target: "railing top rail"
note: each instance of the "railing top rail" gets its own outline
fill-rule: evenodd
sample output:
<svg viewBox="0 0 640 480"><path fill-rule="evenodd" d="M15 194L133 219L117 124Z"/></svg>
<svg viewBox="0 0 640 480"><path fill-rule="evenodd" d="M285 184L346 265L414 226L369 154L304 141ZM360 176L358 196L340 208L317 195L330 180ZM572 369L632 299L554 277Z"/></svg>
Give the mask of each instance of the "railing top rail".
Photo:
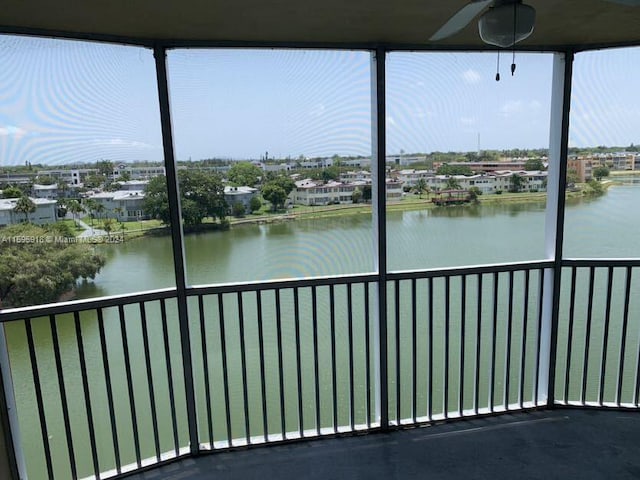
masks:
<svg viewBox="0 0 640 480"><path fill-rule="evenodd" d="M31 306L0 310L0 323L16 320L68 313L132 304L170 298L176 297L176 288L167 288L148 291L132 294L126 294L95 298Z"/></svg>
<svg viewBox="0 0 640 480"><path fill-rule="evenodd" d="M378 274L374 273L368 273L364 274L358 274L340 275L294 279L288 279L261 281L241 282L223 284L201 285L195 285L187 288L187 295L190 296L256 291L274 290L320 286L338 285L359 283L374 282L378 281Z"/></svg>
<svg viewBox="0 0 640 480"><path fill-rule="evenodd" d="M420 270L407 270L391 272L387 274L387 280L401 280L440 277L447 277L479 274L501 272L518 271L542 269L553 267L553 261L548 260L542 261L530 261L514 263L505 263L485 265L454 267Z"/></svg>
<svg viewBox="0 0 640 480"><path fill-rule="evenodd" d="M585 259L580 258L580 259L562 259L562 265L566 267L636 267L640 266L640 258L609 258Z"/></svg>

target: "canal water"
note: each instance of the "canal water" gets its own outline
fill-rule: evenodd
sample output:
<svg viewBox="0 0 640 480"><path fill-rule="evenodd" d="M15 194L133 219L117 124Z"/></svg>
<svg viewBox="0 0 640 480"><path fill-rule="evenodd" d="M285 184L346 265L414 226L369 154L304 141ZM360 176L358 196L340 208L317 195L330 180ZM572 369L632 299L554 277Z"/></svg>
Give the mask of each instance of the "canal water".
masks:
<svg viewBox="0 0 640 480"><path fill-rule="evenodd" d="M293 291L283 291L280 300L283 359L284 416L280 405L275 294L266 291L261 298L264 331L259 330L256 294L243 295L244 325L238 324L240 306L236 295L224 295L225 322L220 322L218 298L203 297L204 332L199 324L198 305L195 299L188 304L194 332L193 349L201 444L246 436L258 438L267 431L280 432L283 421L287 431L300 430L298 404L302 411L302 431L315 429L316 388L318 392L321 427L331 426L334 415L342 426L352 421L348 406L333 414L333 387L342 405L354 396L353 423L364 424L373 417L366 409L372 377L365 375L373 354L365 348L366 320L373 317L373 306L365 302L365 286L355 285L349 301L347 287L321 288L316 291L318 344L313 343L312 295L309 289L300 290L300 373L296 366L296 331ZM495 342L503 346L509 334L519 347L510 351L498 345L496 371L504 371L512 354L512 368L490 388L487 381L492 360L484 347L479 362L458 363L459 351L472 360L476 342L470 333L480 329L483 346L492 340L492 329L474 323L478 313L469 305L464 333L461 329L461 301L450 304L450 326L443 323L444 303L435 301L432 352L427 352L427 281L419 281L416 285L418 321L411 327L411 308L401 308L399 333L390 325L391 345L398 334L402 353L390 348L390 372L402 371L402 379L393 374L389 380L392 391L399 385L401 395L390 398L390 409L404 418L427 415L427 355L433 354L433 390L442 392L444 343L449 347L451 379L466 373L462 386L452 381L446 407L442 394L431 400L433 412L472 408L475 370L481 371L479 397L499 403L502 396L510 403L534 398L537 291L538 274L530 276L529 304L524 307L524 273L515 276L513 318L520 319L507 330L506 307L500 306ZM372 272L375 267L371 215L361 214L236 227L228 231L188 235L185 239L188 284L195 285ZM544 259L544 202L507 203L416 210L387 213L388 270L406 270ZM162 330L159 301L145 304L148 332L143 330L139 305L125 307L125 332L129 344L132 382L142 458L154 457L154 419L159 427L160 452L172 451L174 430L181 448L188 444L176 306L170 300L165 306L169 322ZM564 257L640 257L640 189L638 185L613 186L600 198L567 200ZM102 247L108 262L93 282L84 283L77 291L80 298L130 293L175 285L170 237L152 236L118 245ZM40 434L24 321L6 326L16 399L23 437L30 478L44 478L45 466ZM56 322L67 400L71 410L71 429L79 477L87 477L93 471L81 372L79 343L72 316L60 316ZM95 312L86 312L78 318L87 369L100 471L114 469L115 457L100 338ZM57 478L70 478L67 445L49 319L33 319L32 326ZM126 360L122 348L123 336L118 309L105 309L104 317L121 464L135 462L136 439L132 433ZM411 408L413 355L405 353L418 336L416 411ZM630 351L637 347L639 305L631 305ZM569 366L573 376L570 396L582 383L579 357ZM607 279L597 277L594 310L600 312ZM487 278L482 288L487 316L491 316L492 279ZM203 348L207 348L210 406L206 406ZM333 295L336 348L332 353L330 296ZM465 286L470 305L478 288L475 276ZM451 298L461 298L461 283L456 279L449 285ZM410 299L411 284L398 283L400 300ZM500 275L499 298L507 298L508 276ZM515 386L520 375L526 380L522 390L505 388L510 378ZM433 284L435 298L442 298L445 286L439 279ZM625 279L617 272L613 282L618 296ZM597 396L597 381L587 381L588 392ZM583 337L585 324L577 321L575 337ZM147 360L153 379L153 395L149 395ZM156 399L156 419L149 410L151 396ZM577 286L584 288L589 278L580 273ZM245 339L245 369L238 339ZM594 378L599 371L594 359L588 375ZM320 362L318 382L314 377L314 358ZM222 348L226 348L227 384L223 367ZM298 372L303 376L300 399L296 382ZM575 310L586 317L586 299ZM141 347L146 337L150 353L147 359ZM601 314L594 321L594 331L601 331ZM620 306L613 305L613 318L621 317ZM212 412L212 432L208 435L208 412ZM461 388L465 395L462 406L456 404ZM247 398L243 390L242 375L247 376ZM220 343L220 331L224 326L226 345ZM353 349L349 352L347 336L353 336ZM513 367L524 356L522 371ZM633 384L632 372L626 371L628 385ZM561 312L566 315L570 305L564 301ZM261 351L258 337L263 336L266 347ZM330 366L335 354L335 382ZM560 336L567 336L567 327L561 327ZM391 300L396 293L392 284L389 294ZM355 385L350 391L350 369ZM263 422L265 404L269 419ZM224 406L229 396L230 412ZM529 315L527 326L520 320Z"/></svg>

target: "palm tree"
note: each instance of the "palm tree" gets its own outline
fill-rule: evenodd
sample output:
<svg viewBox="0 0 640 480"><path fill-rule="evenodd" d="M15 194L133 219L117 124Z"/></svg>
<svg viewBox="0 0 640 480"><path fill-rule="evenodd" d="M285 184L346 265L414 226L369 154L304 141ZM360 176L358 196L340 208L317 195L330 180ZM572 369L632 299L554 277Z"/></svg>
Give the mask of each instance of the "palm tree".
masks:
<svg viewBox="0 0 640 480"><path fill-rule="evenodd" d="M103 221L103 228L107 233L110 238L110 234L113 229L114 231L115 221L115 220L111 218L108 218Z"/></svg>
<svg viewBox="0 0 640 480"><path fill-rule="evenodd" d="M13 210L18 213L25 213L25 222L29 222L29 214L35 212L37 207L35 203L28 196L24 195L18 199Z"/></svg>
<svg viewBox="0 0 640 480"><path fill-rule="evenodd" d="M73 199L67 201L66 206L69 212L71 212L73 217L74 223L76 219L76 215L81 213L85 210L84 209L78 200Z"/></svg>
<svg viewBox="0 0 640 480"><path fill-rule="evenodd" d="M115 213L118 220L120 221L120 218L124 212L124 211L123 207L115 207L114 209L114 213Z"/></svg>
<svg viewBox="0 0 640 480"><path fill-rule="evenodd" d="M90 198L85 200L85 206L89 213L91 221L91 225L93 226L93 220L96 212L96 208L98 204L95 200L94 200Z"/></svg>
<svg viewBox="0 0 640 480"><path fill-rule="evenodd" d="M422 194L428 191L428 187L424 178L419 178L415 186L415 189L419 196L419 198L422 198Z"/></svg>

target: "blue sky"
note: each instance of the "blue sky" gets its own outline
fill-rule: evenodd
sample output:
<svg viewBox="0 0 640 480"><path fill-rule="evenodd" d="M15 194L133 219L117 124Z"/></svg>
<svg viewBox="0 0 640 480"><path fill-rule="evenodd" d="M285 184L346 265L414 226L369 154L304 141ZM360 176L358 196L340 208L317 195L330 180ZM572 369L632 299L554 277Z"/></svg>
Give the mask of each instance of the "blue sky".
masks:
<svg viewBox="0 0 640 480"><path fill-rule="evenodd" d="M259 158L268 151L270 157L344 155L370 155L371 119L370 59L368 52L269 50L196 50L171 50L168 58L175 145L178 159L223 158ZM53 165L109 159L115 161L162 160L162 153L153 56L150 50L116 45L8 36L0 37L0 165L44 163ZM511 53L501 54L501 82L495 82L496 53L396 53L387 56L387 115L388 153L476 150L479 136L481 149L532 148L547 146L552 57L544 54L516 54L516 76L509 75ZM581 53L575 59L570 144L579 146L640 144L640 97L636 88L640 77L640 48Z"/></svg>

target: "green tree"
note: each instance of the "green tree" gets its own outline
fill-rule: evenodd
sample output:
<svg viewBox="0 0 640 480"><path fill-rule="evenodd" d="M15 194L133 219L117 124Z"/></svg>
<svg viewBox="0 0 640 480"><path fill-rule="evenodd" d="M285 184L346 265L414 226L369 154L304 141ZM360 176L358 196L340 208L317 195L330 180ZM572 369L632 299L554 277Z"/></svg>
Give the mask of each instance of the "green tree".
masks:
<svg viewBox="0 0 640 480"><path fill-rule="evenodd" d="M474 202L478 202L478 197L482 195L482 191L479 187L475 186L471 186L468 191L470 200Z"/></svg>
<svg viewBox="0 0 640 480"><path fill-rule="evenodd" d="M23 213L25 216L25 222L29 222L29 214L36 212L36 204L30 198L23 194L16 202L14 209L15 213Z"/></svg>
<svg viewBox="0 0 640 480"><path fill-rule="evenodd" d="M251 198L249 205L250 210L252 213L258 211L262 207L262 203L259 197L256 195Z"/></svg>
<svg viewBox="0 0 640 480"><path fill-rule="evenodd" d="M114 163L108 160L101 160L97 162L96 163L96 167L100 175L104 177L110 177L113 175L114 167Z"/></svg>
<svg viewBox="0 0 640 480"><path fill-rule="evenodd" d="M595 179L599 181L604 177L605 177L609 176L610 172L609 168L605 166L599 166L593 168L592 173Z"/></svg>
<svg viewBox="0 0 640 480"><path fill-rule="evenodd" d="M243 203L238 201L239 202L235 202L232 206L232 212L233 216L238 217L244 217L245 213L245 207Z"/></svg>
<svg viewBox="0 0 640 480"><path fill-rule="evenodd" d="M326 182L333 180L337 180L339 178L340 174L340 169L339 167L334 165L323 169L320 175L322 180Z"/></svg>
<svg viewBox="0 0 640 480"><path fill-rule="evenodd" d="M66 208L72 215L75 223L76 217L77 215L85 211L83 207L78 200L72 199L73 200L68 200L66 203Z"/></svg>
<svg viewBox="0 0 640 480"><path fill-rule="evenodd" d="M468 176L473 174L469 166L463 165L452 165L444 164L438 168L436 172L439 175L466 175Z"/></svg>
<svg viewBox="0 0 640 480"><path fill-rule="evenodd" d="M92 227L93 225L93 221L95 217L96 214L96 210L98 203L96 200L89 198L84 201L84 204L89 214L91 222Z"/></svg>
<svg viewBox="0 0 640 480"><path fill-rule="evenodd" d="M11 225L0 231L0 304L0 308L16 307L53 302L57 301L62 294L73 289L79 279L93 278L105 264L104 257L95 253L91 245L76 243L54 242L14 243L13 239L22 236L40 238L58 234L57 229L45 228L30 224Z"/></svg>
<svg viewBox="0 0 640 480"><path fill-rule="evenodd" d="M362 190L359 189L361 188L355 188L352 194L351 198L353 203L355 204L359 203L362 198L363 194Z"/></svg>
<svg viewBox="0 0 640 480"><path fill-rule="evenodd" d="M296 188L295 183L290 177L283 175L279 175L268 182L276 185L281 187L285 192L287 196Z"/></svg>
<svg viewBox="0 0 640 480"><path fill-rule="evenodd" d="M419 178L417 182L416 181L415 189L419 196L419 198L422 198L422 194L426 192L427 192L428 188L427 184L424 178Z"/></svg>
<svg viewBox="0 0 640 480"><path fill-rule="evenodd" d="M527 159L524 165L524 169L528 171L540 171L544 170L544 164L542 160L538 158Z"/></svg>
<svg viewBox="0 0 640 480"><path fill-rule="evenodd" d="M131 176L130 172L125 170L125 171L120 172L120 173L117 179L116 178L117 182L126 182L131 180Z"/></svg>
<svg viewBox="0 0 640 480"><path fill-rule="evenodd" d="M262 174L262 170L258 167L249 162L239 162L233 164L229 170L227 177L228 177L229 181L238 186L245 186L254 187L258 182Z"/></svg>
<svg viewBox="0 0 640 480"><path fill-rule="evenodd" d="M115 229L115 225L116 223L114 219L110 218L106 218L103 222L103 227L101 228L106 231L108 236L110 237L111 236L111 232Z"/></svg>
<svg viewBox="0 0 640 480"><path fill-rule="evenodd" d="M2 198L20 198L24 195L23 191L19 188L15 186L11 186L4 188L2 191Z"/></svg>
<svg viewBox="0 0 640 480"><path fill-rule="evenodd" d="M105 185L107 178L101 175L97 175L93 174L94 175L89 175L85 178L83 183L85 187L90 189L99 188L103 187Z"/></svg>
<svg viewBox="0 0 640 480"><path fill-rule="evenodd" d="M457 190L461 188L461 187L458 181L454 177L450 177L446 180L445 185L445 189L450 190Z"/></svg>
<svg viewBox="0 0 640 480"><path fill-rule="evenodd" d="M36 183L42 185L52 185L56 183L56 179L50 176L45 175L43 176L37 176L36 179Z"/></svg>
<svg viewBox="0 0 640 480"><path fill-rule="evenodd" d="M200 224L205 217L223 220L228 213L229 208L224 198L224 187L220 175L194 170L179 170L178 175L180 190L180 198L183 220L185 225L192 226ZM145 190L144 211L153 218L159 219L166 224L170 224L170 214L167 191L166 177L156 177L151 179Z"/></svg>
<svg viewBox="0 0 640 480"><path fill-rule="evenodd" d="M165 224L170 225L170 214L168 200L166 178L163 176L159 176L151 179L145 188L145 195L143 204L143 208L146 214L153 218L161 220Z"/></svg>
<svg viewBox="0 0 640 480"><path fill-rule="evenodd" d="M279 209L283 208L287 198L287 194L285 190L280 186L273 182L271 182L264 186L262 190L262 194L263 198L271 203L272 211L276 211Z"/></svg>
<svg viewBox="0 0 640 480"><path fill-rule="evenodd" d="M524 185L524 178L519 175L515 174L512 174L510 178L510 192L515 193L521 192L520 191Z"/></svg>

